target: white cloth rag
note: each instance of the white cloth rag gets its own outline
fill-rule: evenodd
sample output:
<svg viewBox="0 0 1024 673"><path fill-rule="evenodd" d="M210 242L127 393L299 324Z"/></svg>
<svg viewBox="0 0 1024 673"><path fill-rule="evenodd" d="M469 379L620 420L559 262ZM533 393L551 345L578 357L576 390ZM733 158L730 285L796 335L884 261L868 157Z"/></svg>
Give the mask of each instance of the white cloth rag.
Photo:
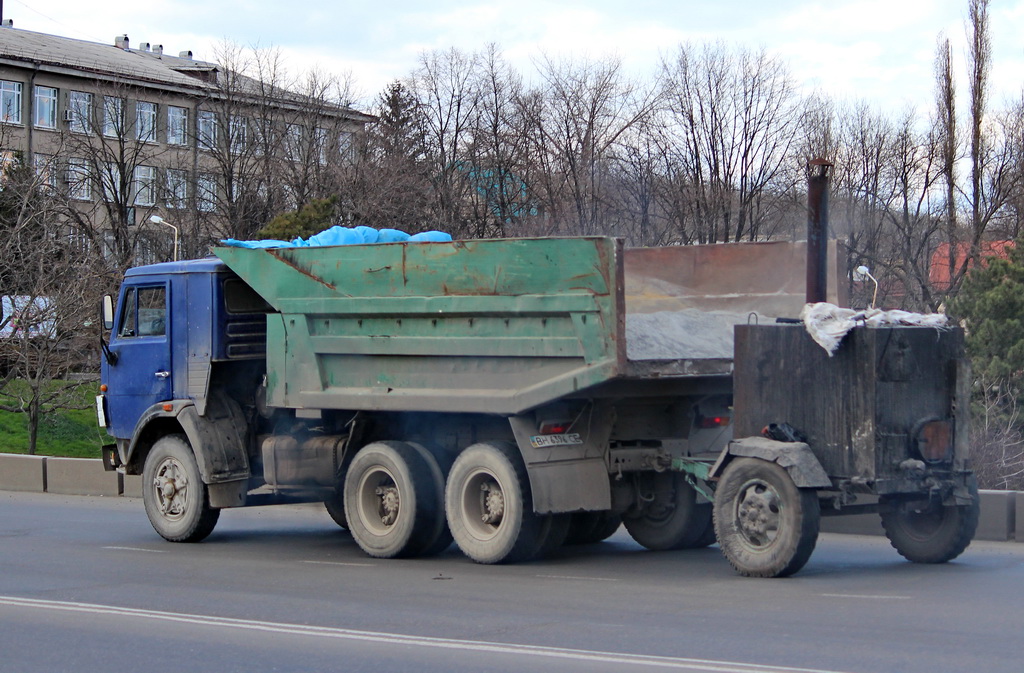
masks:
<svg viewBox="0 0 1024 673"><path fill-rule="evenodd" d="M897 325L924 326L938 328L947 327L947 316L943 314L924 314L898 310L885 311L878 309L857 310L839 307L827 302L805 304L800 316L809 334L820 345L832 356L845 335L858 324L874 327Z"/></svg>

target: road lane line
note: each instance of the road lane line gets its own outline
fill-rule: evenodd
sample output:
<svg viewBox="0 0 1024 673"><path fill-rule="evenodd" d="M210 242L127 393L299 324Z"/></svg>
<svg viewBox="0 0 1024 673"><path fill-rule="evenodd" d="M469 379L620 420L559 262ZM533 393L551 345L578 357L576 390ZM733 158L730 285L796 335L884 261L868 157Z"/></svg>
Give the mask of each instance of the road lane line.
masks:
<svg viewBox="0 0 1024 673"><path fill-rule="evenodd" d="M656 656L501 643L403 635L329 627L322 627L179 613L171 613L104 605L0 596L0 605L45 610L148 619L160 621L303 636L324 637L334 639L461 651L528 656L631 666L658 667L670 669L700 671L707 673L839 673L828 670L773 666L714 660Z"/></svg>
<svg viewBox="0 0 1024 673"><path fill-rule="evenodd" d="M104 546L103 549L116 550L130 551L134 551L152 553L166 553L166 550L158 550L142 548L121 546Z"/></svg>
<svg viewBox="0 0 1024 673"><path fill-rule="evenodd" d="M826 593L824 594L820 594L821 597L836 598L850 598L863 599L886 600L909 600L911 596L891 595L880 595L858 594L832 594Z"/></svg>
<svg viewBox="0 0 1024 673"><path fill-rule="evenodd" d="M304 560L300 563L310 564L354 567L373 567L377 564L369 563L334 562L324 561Z"/></svg>
<svg viewBox="0 0 1024 673"><path fill-rule="evenodd" d="M574 580L593 581L614 582L618 582L618 579L597 577L583 576L559 575L548 575L540 574L536 577L542 578L561 579Z"/></svg>

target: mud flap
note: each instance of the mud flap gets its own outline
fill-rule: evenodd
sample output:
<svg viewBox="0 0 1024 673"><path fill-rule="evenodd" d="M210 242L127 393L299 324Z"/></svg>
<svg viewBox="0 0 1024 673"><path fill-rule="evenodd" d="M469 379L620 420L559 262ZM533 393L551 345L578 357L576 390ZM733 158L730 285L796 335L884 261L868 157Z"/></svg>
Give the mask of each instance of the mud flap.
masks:
<svg viewBox="0 0 1024 673"><path fill-rule="evenodd" d="M755 436L732 440L722 452L711 470L709 478L714 479L718 478L732 458L737 456L757 458L776 463L787 471L797 488L828 488L832 486L831 480L809 446L802 442L783 442Z"/></svg>

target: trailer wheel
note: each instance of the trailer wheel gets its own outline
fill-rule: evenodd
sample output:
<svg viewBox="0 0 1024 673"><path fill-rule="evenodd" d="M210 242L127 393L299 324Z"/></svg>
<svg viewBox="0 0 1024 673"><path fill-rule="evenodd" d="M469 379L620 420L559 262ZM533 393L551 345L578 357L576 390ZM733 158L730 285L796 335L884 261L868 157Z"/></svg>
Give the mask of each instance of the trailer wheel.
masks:
<svg viewBox="0 0 1024 673"><path fill-rule="evenodd" d="M431 556L439 554L448 548L453 540L444 512L445 483L451 468L451 460L449 456L441 447L431 444L422 444L414 442L406 442L416 450L428 465L436 494L434 509L435 513L433 525L433 534L426 536L434 538L426 545L420 556Z"/></svg>
<svg viewBox="0 0 1024 673"><path fill-rule="evenodd" d="M650 550L658 551L693 548L705 532L707 524L696 501L696 492L681 472L652 474L653 483L640 485L643 489L650 488L653 499L638 512L626 514L622 519L625 527L635 541Z"/></svg>
<svg viewBox="0 0 1024 673"><path fill-rule="evenodd" d="M820 509L816 491L809 489L799 489L784 469L775 463L755 458L736 458L726 468L717 487L713 513L715 533L724 556L740 574L752 577L782 577L792 575L804 566L814 549L819 531Z"/></svg>
<svg viewBox="0 0 1024 673"><path fill-rule="evenodd" d="M219 518L220 510L210 507L206 485L202 481L194 453L183 435L170 435L161 438L154 444L146 458L143 473L143 497L146 513L155 530L165 539L175 542L197 542L206 538L213 530Z"/></svg>
<svg viewBox="0 0 1024 673"><path fill-rule="evenodd" d="M564 544L569 545L580 545L597 543L606 539L616 532L623 522L619 515L608 512L584 512L573 514L569 531Z"/></svg>
<svg viewBox="0 0 1024 673"><path fill-rule="evenodd" d="M430 467L417 450L407 444L389 441L372 443L365 446L355 455L346 474L344 490L345 513L350 532L366 554L379 558L408 557L421 555L435 538L436 519L439 515L436 486Z"/></svg>
<svg viewBox="0 0 1024 673"><path fill-rule="evenodd" d="M532 501L527 472L517 448L506 442L485 442L469 446L456 459L447 480L445 503L449 526L456 542L466 556L481 564L511 563L526 560L539 551L543 520L532 512Z"/></svg>
<svg viewBox="0 0 1024 673"><path fill-rule="evenodd" d="M892 509L882 509L881 518L886 537L899 554L910 561L918 563L945 563L957 557L967 548L974 536L978 524L980 509L976 482L969 485L973 502L969 505L944 506L936 501L923 505L888 503Z"/></svg>

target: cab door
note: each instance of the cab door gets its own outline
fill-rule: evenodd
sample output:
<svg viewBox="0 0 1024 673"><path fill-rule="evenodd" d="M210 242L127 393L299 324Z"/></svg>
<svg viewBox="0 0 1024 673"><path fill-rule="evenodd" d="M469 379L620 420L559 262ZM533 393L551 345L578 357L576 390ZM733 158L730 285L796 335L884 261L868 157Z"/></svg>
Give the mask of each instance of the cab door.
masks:
<svg viewBox="0 0 1024 673"><path fill-rule="evenodd" d="M114 437L130 438L137 422L143 413L153 405L171 399L172 379L168 301L168 291L166 283L126 286L120 298L118 312L109 348L114 355L112 365L107 360L103 362L109 430Z"/></svg>

